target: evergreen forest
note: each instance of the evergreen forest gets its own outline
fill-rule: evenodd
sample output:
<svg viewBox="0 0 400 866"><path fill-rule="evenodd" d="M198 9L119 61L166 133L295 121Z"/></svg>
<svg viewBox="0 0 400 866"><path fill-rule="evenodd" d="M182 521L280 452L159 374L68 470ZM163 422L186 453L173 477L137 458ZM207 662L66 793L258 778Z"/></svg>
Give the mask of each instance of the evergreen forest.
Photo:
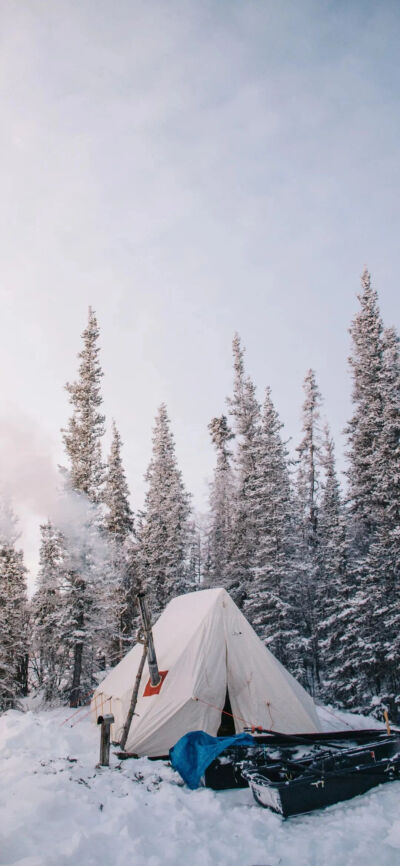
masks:
<svg viewBox="0 0 400 866"><path fill-rule="evenodd" d="M318 701L380 717L386 707L394 721L400 719L400 371L398 334L381 320L378 295L366 270L362 275L358 310L350 326L352 406L346 429L346 477L342 484L336 469L334 443L329 429L321 420L321 397L314 369L304 374L301 440L290 455L270 388L266 386L261 406L254 383L246 370L244 347L238 334L233 339L233 388L218 418L205 419L215 453L215 469L209 492L209 513L198 521L178 463L167 405L159 406L154 422L152 456L146 472L146 495L142 510L133 514L123 459L123 445L118 427L113 421L111 447L107 456L102 445L106 424L103 408L99 326L92 308L83 332L76 379L66 385L70 403L70 418L61 433L65 450L57 513L41 525L40 561L34 597L28 602L23 554L18 545L18 526L11 502L2 497L0 506L0 710L16 707L27 692L40 693L46 703L68 702L73 708L88 702L100 671L117 664L136 639L139 626L136 593L146 591L154 622L173 596L220 585L228 591L266 645Z"/></svg>

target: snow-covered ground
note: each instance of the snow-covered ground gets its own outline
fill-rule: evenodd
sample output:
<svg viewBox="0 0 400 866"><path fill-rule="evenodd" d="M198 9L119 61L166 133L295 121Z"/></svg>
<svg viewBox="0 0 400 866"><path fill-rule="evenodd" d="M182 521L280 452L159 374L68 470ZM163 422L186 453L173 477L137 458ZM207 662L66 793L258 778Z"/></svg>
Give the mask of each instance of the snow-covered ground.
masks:
<svg viewBox="0 0 400 866"><path fill-rule="evenodd" d="M330 866L393 866L400 863L400 782L393 782L344 804L286 822L256 804L249 790L216 792L205 789L190 791L183 785L179 776L165 763L144 759L121 762L113 755L111 768L97 769L99 731L82 712L63 725L71 711L63 709L29 712L10 711L0 718L0 864L28 866L195 866ZM329 714L324 714L325 727L341 727ZM366 728L371 721L362 720Z"/></svg>

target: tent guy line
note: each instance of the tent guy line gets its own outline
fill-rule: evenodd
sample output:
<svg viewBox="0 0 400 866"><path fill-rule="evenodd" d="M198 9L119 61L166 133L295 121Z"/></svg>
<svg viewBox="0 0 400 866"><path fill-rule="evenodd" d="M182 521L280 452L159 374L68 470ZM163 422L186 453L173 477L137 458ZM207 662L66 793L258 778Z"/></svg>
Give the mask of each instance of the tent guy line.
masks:
<svg viewBox="0 0 400 866"><path fill-rule="evenodd" d="M262 726L249 722L241 717L213 704L208 702L201 698L197 697L193 697L193 701L199 701L212 708L229 717L233 719L237 719L242 722L248 727L255 730ZM268 707L268 702L266 702L266 703Z"/></svg>

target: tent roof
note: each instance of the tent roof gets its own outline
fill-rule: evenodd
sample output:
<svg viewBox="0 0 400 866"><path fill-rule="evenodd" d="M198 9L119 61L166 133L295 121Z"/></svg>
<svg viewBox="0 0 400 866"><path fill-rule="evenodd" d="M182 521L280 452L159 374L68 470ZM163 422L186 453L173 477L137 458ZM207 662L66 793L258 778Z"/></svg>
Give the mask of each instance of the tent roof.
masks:
<svg viewBox="0 0 400 866"><path fill-rule="evenodd" d="M186 646L209 613L218 598L223 594L228 595L223 588L212 588L179 596L171 600L153 627L153 635L159 667L163 669L162 659L168 659L168 670L184 651ZM131 693L133 685L132 680L132 671L138 667L142 651L142 644L136 644L125 656L117 666L112 669L101 685L106 691L111 687L111 693L115 696L122 698L126 692Z"/></svg>

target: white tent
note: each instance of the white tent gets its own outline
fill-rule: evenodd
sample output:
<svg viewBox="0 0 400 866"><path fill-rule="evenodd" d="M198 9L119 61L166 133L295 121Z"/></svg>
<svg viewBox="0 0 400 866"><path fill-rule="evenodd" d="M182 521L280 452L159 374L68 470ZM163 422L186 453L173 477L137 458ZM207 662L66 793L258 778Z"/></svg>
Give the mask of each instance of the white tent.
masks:
<svg viewBox="0 0 400 866"><path fill-rule="evenodd" d="M162 687L155 693L150 686L147 662L144 667L136 708L126 744L126 751L151 757L166 755L180 737L192 730L201 730L216 736L221 722L221 714L228 691L236 733L251 725L288 733L317 732L320 727L313 700L267 649L224 589L218 588L200 591L180 596L171 601L154 626L153 635L159 669L163 674ZM128 711L133 688L142 653L142 646L138 643L103 680L94 694L92 705L95 717L111 712L116 717L111 732L112 741L119 741Z"/></svg>

